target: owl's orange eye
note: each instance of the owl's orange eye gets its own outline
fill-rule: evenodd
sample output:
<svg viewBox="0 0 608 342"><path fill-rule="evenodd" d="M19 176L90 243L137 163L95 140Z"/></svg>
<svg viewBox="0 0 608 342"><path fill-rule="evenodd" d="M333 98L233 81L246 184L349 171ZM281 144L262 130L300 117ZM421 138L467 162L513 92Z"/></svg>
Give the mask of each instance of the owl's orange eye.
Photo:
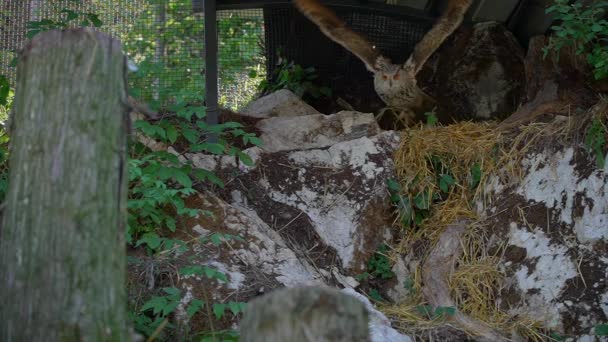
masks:
<svg viewBox="0 0 608 342"><path fill-rule="evenodd" d="M400 76L399 74L395 74L393 77L394 80L399 80Z"/></svg>
<svg viewBox="0 0 608 342"><path fill-rule="evenodd" d="M388 78L388 76L386 75L384 75L382 76L384 80L387 80Z"/></svg>

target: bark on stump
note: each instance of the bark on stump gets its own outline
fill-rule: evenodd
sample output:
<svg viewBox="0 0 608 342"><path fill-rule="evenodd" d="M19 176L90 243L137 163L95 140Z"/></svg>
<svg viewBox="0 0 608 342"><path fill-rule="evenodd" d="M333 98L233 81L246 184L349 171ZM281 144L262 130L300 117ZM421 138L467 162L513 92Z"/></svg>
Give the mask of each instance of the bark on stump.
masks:
<svg viewBox="0 0 608 342"><path fill-rule="evenodd" d="M119 42L88 28L40 33L24 48L18 67L16 94L11 122L10 180L0 235L0 341L128 341L126 325L125 262L124 230L126 225L126 163L127 119L125 72L126 62Z"/></svg>
<svg viewBox="0 0 608 342"><path fill-rule="evenodd" d="M255 299L249 303L240 324L240 340L244 342L309 342L313 341L324 342L369 342L369 321L367 309L364 304L354 297L331 288L309 287L299 287L276 290L264 296Z"/></svg>

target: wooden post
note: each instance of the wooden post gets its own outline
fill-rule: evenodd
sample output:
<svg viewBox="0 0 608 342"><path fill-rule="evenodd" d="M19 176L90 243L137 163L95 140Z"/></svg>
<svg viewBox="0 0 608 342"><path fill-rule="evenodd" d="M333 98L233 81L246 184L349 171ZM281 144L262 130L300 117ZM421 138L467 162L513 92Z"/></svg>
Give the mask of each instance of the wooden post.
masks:
<svg viewBox="0 0 608 342"><path fill-rule="evenodd" d="M127 341L126 316L125 271L126 185L127 99L125 78L126 62L119 42L103 34L87 29L41 32L24 48L18 65L16 93L10 126L11 140L9 186L0 234L0 341Z"/></svg>
<svg viewBox="0 0 608 342"><path fill-rule="evenodd" d="M248 303L244 316L240 323L240 342L280 342L284 341L295 342L325 341L346 342L370 342L368 312L364 304L354 297L334 289L322 287L297 287L276 290L266 295L257 298Z"/></svg>

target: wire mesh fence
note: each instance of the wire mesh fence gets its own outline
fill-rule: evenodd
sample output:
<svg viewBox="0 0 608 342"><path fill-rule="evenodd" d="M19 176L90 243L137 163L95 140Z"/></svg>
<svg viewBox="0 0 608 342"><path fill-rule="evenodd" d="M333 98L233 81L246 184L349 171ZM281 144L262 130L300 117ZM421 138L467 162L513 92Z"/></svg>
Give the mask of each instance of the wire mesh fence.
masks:
<svg viewBox="0 0 608 342"><path fill-rule="evenodd" d="M130 75L129 81L132 89L138 89L133 95L155 105L168 104L178 97L192 101L204 100L205 69L204 56L204 29L203 14L193 11L192 0L3 0L0 4L0 73L14 80L15 70L12 65L17 51L22 48L29 36L38 31L56 27L93 26L121 40L125 52L138 66L138 72ZM264 50L264 21L262 9L218 11L220 105L237 111L257 94L257 84L266 77Z"/></svg>

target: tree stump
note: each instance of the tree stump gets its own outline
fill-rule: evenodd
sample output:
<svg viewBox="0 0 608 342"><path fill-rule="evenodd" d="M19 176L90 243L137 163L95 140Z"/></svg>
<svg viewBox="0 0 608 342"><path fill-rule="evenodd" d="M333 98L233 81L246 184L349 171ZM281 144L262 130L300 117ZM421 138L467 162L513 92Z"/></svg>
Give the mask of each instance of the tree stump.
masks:
<svg viewBox="0 0 608 342"><path fill-rule="evenodd" d="M264 296L250 302L240 323L241 341L246 342L282 342L286 341L295 342L369 342L369 321L367 309L364 304L354 297L334 289L317 287L299 287L276 290Z"/></svg>
<svg viewBox="0 0 608 342"><path fill-rule="evenodd" d="M0 341L128 341L126 325L125 258L126 195L127 99L125 79L126 61L119 42L101 33L88 29L41 32L24 48L18 65L16 93L10 127L11 141L9 185L0 236Z"/></svg>

